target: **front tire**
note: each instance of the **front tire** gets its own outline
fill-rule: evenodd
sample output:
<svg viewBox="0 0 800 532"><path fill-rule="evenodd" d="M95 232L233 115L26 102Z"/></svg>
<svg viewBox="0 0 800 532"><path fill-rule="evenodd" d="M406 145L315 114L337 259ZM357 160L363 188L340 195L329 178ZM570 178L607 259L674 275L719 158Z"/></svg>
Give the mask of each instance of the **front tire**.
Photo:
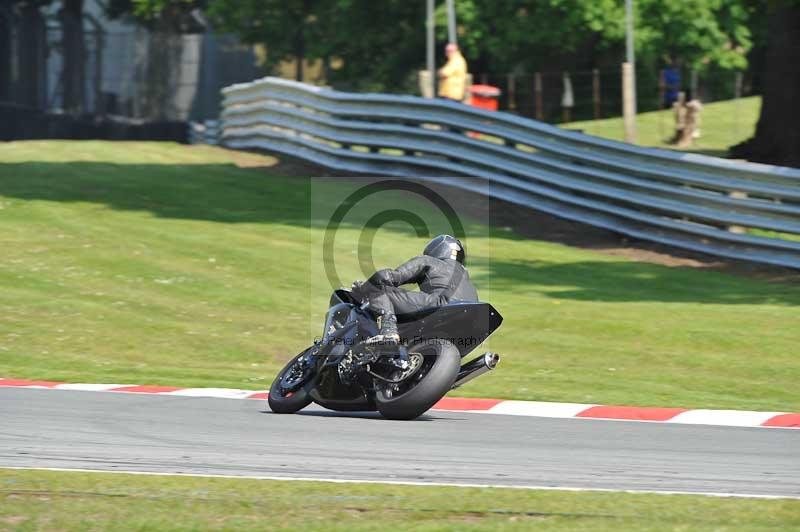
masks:
<svg viewBox="0 0 800 532"><path fill-rule="evenodd" d="M445 340L434 339L409 347L409 352L419 352L424 356L425 362L419 373L409 378L410 383L403 382L399 385L387 384L378 388L375 397L376 407L385 418L396 420L410 420L418 417L428 410L450 390L455 382L460 368L460 352L453 344Z"/></svg>
<svg viewBox="0 0 800 532"><path fill-rule="evenodd" d="M304 408L310 404L312 400L304 385L290 392L284 392L282 384L285 378L290 371L296 370L295 366L299 359L306 354L306 350L292 359L278 374L271 385L268 396L268 403L270 408L274 413L283 414L292 414Z"/></svg>

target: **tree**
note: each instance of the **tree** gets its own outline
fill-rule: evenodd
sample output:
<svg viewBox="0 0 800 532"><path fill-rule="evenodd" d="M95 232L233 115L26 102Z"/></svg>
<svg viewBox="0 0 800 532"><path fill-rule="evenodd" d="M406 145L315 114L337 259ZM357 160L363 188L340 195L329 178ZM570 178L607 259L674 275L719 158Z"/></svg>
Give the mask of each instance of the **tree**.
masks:
<svg viewBox="0 0 800 532"><path fill-rule="evenodd" d="M245 43L265 45L267 53L265 66L270 67L290 58L296 61L295 77L299 80L303 80L303 61L307 59L316 59L323 58L327 49L323 28L329 22L318 15L327 10L330 0L212 0L208 12L220 30L235 32Z"/></svg>
<svg viewBox="0 0 800 532"><path fill-rule="evenodd" d="M152 119L165 119L177 113L174 95L176 84L181 82L181 66L183 46L180 34L189 33L204 33L209 29L202 13L206 5L206 0L109 0L106 10L111 19L130 15L141 25L149 29L145 60L140 67L146 81L137 96L138 109L141 114Z"/></svg>
<svg viewBox="0 0 800 532"><path fill-rule="evenodd" d="M35 0L31 0L20 4L19 9L21 15L18 52L19 56L19 76L21 85L18 92L18 101L32 107L38 107L44 104L46 89L46 58L47 52L45 20L40 10L43 3Z"/></svg>
<svg viewBox="0 0 800 532"><path fill-rule="evenodd" d="M11 25L12 23L10 10L8 10L4 3L0 3L0 102L9 101L11 98L11 84L12 62L11 53L12 49L11 36Z"/></svg>
<svg viewBox="0 0 800 532"><path fill-rule="evenodd" d="M43 104L45 90L46 32L44 19L40 8L49 3L51 0L0 0L0 100L12 99L21 104L37 107ZM16 81L12 95L12 77L16 77ZM12 51L16 52L16 58L12 58ZM12 36L16 43L12 45ZM16 26L17 32L11 31ZM11 75L16 70L16 76Z"/></svg>
<svg viewBox="0 0 800 532"><path fill-rule="evenodd" d="M549 67L568 66L572 63L595 64L612 56L615 63L621 59L625 39L623 2L619 0L505 0L501 2L486 0L460 0L456 5L460 43L470 60L482 62L484 71L507 72L517 69L531 71ZM686 0L678 2L665 2L661 0L636 0L636 39L637 61L646 64L656 64L662 57L670 54L678 56L695 69L714 64L723 68L745 68L746 53L752 45L749 27L749 0ZM445 39L444 8L441 4L439 13L439 39Z"/></svg>
<svg viewBox="0 0 800 532"><path fill-rule="evenodd" d="M762 106L754 137L732 148L732 155L751 160L793 166L800 166L800 123L796 117L800 116L800 100L797 96L800 92L800 4L797 0L771 1L768 19L768 39L763 86Z"/></svg>
<svg viewBox="0 0 800 532"><path fill-rule="evenodd" d="M749 27L750 17L746 1L740 0L690 0L679 2L666 2L659 0L640 0L637 4L637 54L646 62L657 62L665 56L677 57L692 68L700 70L711 64L726 69L744 69L747 65L746 54L752 46L752 33Z"/></svg>
<svg viewBox="0 0 800 532"><path fill-rule="evenodd" d="M302 78L302 58L324 60L332 66L327 76L331 82L351 88L389 91L406 89L416 70L424 66L425 48L424 28L425 10L424 0L215 0L208 0L208 12L220 29L238 34L244 42L265 45L268 52L267 68L287 59L297 60L296 78ZM574 69L618 64L624 52L624 10L622 0L457 0L456 5L460 44L474 71L495 72ZM700 69L712 64L727 69L741 69L747 65L746 55L752 44L748 12L755 0L685 0L674 2L659 0L637 0L637 61L654 71L664 56L677 55L688 65ZM113 0L117 2L134 2L139 13L158 13L171 5L198 5L197 0ZM438 2L439 46L446 41L445 2Z"/></svg>
<svg viewBox="0 0 800 532"><path fill-rule="evenodd" d="M326 22L325 29L326 48L323 52L327 57L336 59L334 66L328 73L331 82L350 89L392 92L405 92L416 85L416 71L425 65L425 1L383 0L376 2L369 0L340 0L326 4L326 11L321 14Z"/></svg>
<svg viewBox="0 0 800 532"><path fill-rule="evenodd" d="M614 0L573 0L568 2L561 0L505 0L501 2L486 0L463 0L456 4L459 27L459 43L467 58L482 70L500 73L516 70L531 71L547 68L561 68L573 66L574 62L586 62L590 64L607 49L621 46L624 39L624 13L621 2ZM587 50L591 53L577 53Z"/></svg>
<svg viewBox="0 0 800 532"><path fill-rule="evenodd" d="M151 29L171 33L184 33L201 32L206 29L194 14L206 8L207 0L109 0L106 9L108 15L112 18L117 18L127 15L131 15L140 23Z"/></svg>
<svg viewBox="0 0 800 532"><path fill-rule="evenodd" d="M61 22L62 36L63 72L62 76L63 92L63 107L67 112L80 113L85 110L85 51L83 21L83 0L64 0L63 5L59 12L59 18Z"/></svg>

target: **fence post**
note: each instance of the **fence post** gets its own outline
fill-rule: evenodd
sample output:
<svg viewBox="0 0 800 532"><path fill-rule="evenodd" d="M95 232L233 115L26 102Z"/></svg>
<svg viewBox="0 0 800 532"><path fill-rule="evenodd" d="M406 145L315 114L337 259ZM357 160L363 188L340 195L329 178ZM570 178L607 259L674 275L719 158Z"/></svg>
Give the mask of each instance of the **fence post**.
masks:
<svg viewBox="0 0 800 532"><path fill-rule="evenodd" d="M666 109L666 91L665 70L667 70L663 68L659 70L658 89L658 109L662 110ZM665 137L664 126L664 113L658 113L658 126L659 138L663 139Z"/></svg>
<svg viewBox="0 0 800 532"><path fill-rule="evenodd" d="M742 95L743 75L741 71L737 71L735 74L734 87L735 111L734 109L734 133L736 137L735 143L740 141L738 139L739 135L739 126L740 104L740 100Z"/></svg>
<svg viewBox="0 0 800 532"><path fill-rule="evenodd" d="M742 97L743 75L741 71L737 71L735 74L734 98L738 100Z"/></svg>
<svg viewBox="0 0 800 532"><path fill-rule="evenodd" d="M515 77L513 73L507 75L508 93L508 107L510 111L516 110L515 91Z"/></svg>
<svg viewBox="0 0 800 532"><path fill-rule="evenodd" d="M569 73L565 71L562 75L563 88L562 101L561 101L563 117L562 118L563 123L566 124L571 121L571 109L574 105L574 98L571 81Z"/></svg>
<svg viewBox="0 0 800 532"><path fill-rule="evenodd" d="M743 226L737 225L730 225L726 228L729 232L739 234L744 234L747 232L747 228ZM749 195L745 192L737 191L730 191L728 196L735 199L747 199Z"/></svg>
<svg viewBox="0 0 800 532"><path fill-rule="evenodd" d="M535 115L537 120L543 121L542 94L542 87L541 72L535 72L534 75L535 110Z"/></svg>
<svg viewBox="0 0 800 532"><path fill-rule="evenodd" d="M624 133L625 142L634 144L636 141L636 121L634 99L634 87L633 68L630 63L626 62L622 64L623 107Z"/></svg>
<svg viewBox="0 0 800 532"><path fill-rule="evenodd" d="M592 70L593 82L592 80L593 93L594 120L601 119L601 103L600 80L599 71L596 67Z"/></svg>
<svg viewBox="0 0 800 532"><path fill-rule="evenodd" d="M437 90L435 64L435 32L434 9L434 0L427 0L426 5L427 16L426 17L426 68L429 73L429 79L431 94L431 98L435 98Z"/></svg>
<svg viewBox="0 0 800 532"><path fill-rule="evenodd" d="M102 90L103 66L103 51L105 48L104 29L98 25L96 28L95 54L94 77L95 75L94 84L95 114L101 116L105 116L106 112L105 107L105 103Z"/></svg>

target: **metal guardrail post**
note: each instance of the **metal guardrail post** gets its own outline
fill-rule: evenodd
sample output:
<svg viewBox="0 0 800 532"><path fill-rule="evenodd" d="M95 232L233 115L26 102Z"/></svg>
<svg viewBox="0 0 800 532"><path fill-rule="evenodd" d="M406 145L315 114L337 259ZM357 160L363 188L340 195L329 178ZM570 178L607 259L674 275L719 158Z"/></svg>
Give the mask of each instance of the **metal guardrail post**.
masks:
<svg viewBox="0 0 800 532"><path fill-rule="evenodd" d="M747 228L741 225L734 224L727 227L727 230L733 233L740 234L747 234ZM740 191L731 191L728 195L730 198L742 200L746 200L748 197L747 193Z"/></svg>

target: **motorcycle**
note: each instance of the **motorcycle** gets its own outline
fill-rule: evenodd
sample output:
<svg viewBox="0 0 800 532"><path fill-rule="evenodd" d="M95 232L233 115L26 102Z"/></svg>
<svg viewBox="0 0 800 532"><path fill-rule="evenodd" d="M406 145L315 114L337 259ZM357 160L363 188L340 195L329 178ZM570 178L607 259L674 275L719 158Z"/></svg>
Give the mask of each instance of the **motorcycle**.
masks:
<svg viewBox="0 0 800 532"><path fill-rule="evenodd" d="M419 417L450 391L494 369L499 361L499 355L488 352L462 365L461 360L476 348L500 326L503 318L491 304L480 302L452 302L446 305L398 317L398 327L401 340L399 344L382 345L365 343L366 339L378 334L378 325L369 310L369 303L360 300L357 296L359 286L355 282L352 290L341 288L333 292L325 320L323 334L313 345L296 356L279 372L269 390L268 403L273 412L282 414L295 413L313 402L325 408L337 411L379 411L386 419L409 420Z"/></svg>

